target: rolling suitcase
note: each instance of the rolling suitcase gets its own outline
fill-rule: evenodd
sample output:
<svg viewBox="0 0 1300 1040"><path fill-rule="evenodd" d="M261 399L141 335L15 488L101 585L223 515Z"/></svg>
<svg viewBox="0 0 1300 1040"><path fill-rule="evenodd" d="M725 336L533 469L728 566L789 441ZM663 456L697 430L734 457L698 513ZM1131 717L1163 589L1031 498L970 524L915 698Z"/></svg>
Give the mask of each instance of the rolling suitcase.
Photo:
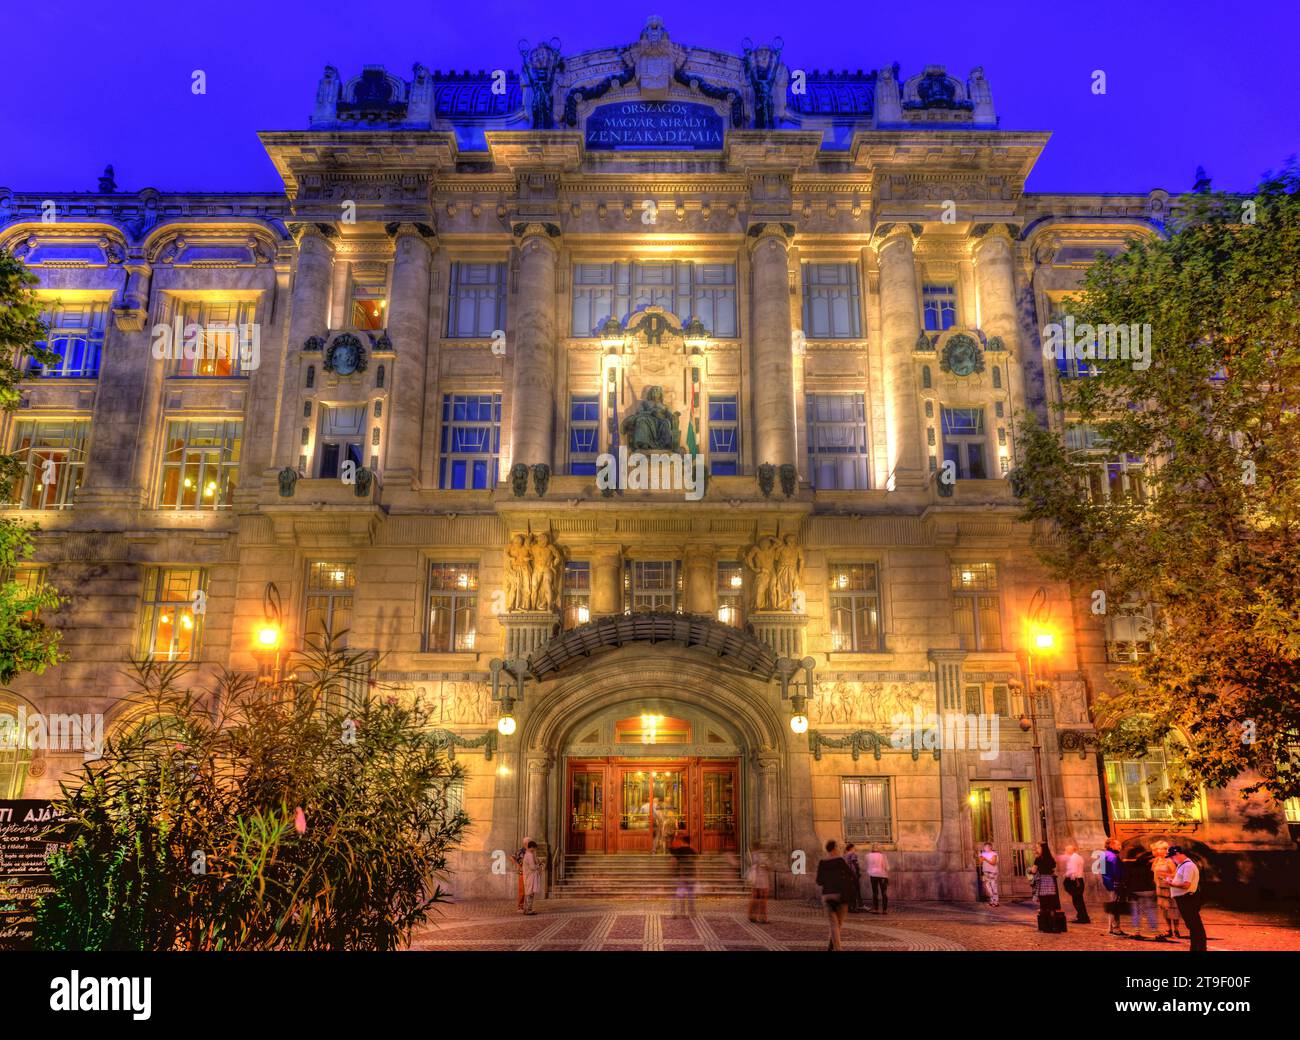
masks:
<svg viewBox="0 0 1300 1040"><path fill-rule="evenodd" d="M1064 933L1067 929L1066 918L1064 912L1057 910L1040 910L1037 916L1038 931L1048 933Z"/></svg>

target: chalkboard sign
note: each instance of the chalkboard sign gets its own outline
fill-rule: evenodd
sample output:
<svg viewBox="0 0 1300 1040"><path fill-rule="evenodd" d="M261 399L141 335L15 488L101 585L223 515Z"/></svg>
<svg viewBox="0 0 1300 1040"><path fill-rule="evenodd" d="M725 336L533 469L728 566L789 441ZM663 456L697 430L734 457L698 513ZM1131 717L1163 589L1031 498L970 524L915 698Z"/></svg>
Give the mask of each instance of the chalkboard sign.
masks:
<svg viewBox="0 0 1300 1040"><path fill-rule="evenodd" d="M693 102L635 100L610 103L596 107L587 118L585 126L585 142L587 150L719 150L723 148L724 120L710 106Z"/></svg>
<svg viewBox="0 0 1300 1040"><path fill-rule="evenodd" d="M48 800L0 800L0 951L33 949L33 905L36 899L53 891L47 858L58 846L40 838L60 817L57 806Z"/></svg>

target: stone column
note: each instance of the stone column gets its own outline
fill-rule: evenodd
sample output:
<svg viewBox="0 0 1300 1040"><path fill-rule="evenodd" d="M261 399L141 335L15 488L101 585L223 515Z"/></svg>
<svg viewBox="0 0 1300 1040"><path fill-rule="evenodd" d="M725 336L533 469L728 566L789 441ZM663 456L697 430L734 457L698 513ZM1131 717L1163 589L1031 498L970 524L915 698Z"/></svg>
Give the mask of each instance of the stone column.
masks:
<svg viewBox="0 0 1300 1040"><path fill-rule="evenodd" d="M779 830L780 811L779 798L779 756L769 753L762 753L757 756L755 764L758 790L758 816L759 832L756 838L765 846L776 847L782 839ZM778 861L774 866L778 869L784 869L784 864Z"/></svg>
<svg viewBox="0 0 1300 1040"><path fill-rule="evenodd" d="M552 225L533 223L517 229L520 242L516 304L511 315L507 350L512 361L513 375L511 386L511 464L523 463L529 466L552 463L554 414L556 315L556 271L558 230Z"/></svg>
<svg viewBox="0 0 1300 1040"><path fill-rule="evenodd" d="M305 364L316 364L318 380L322 377L323 353L303 354L303 344L309 338L328 334L329 306L335 249L326 232L335 233L334 229L308 223L297 230L297 260L290 300L290 312L285 362L285 401L296 403L303 383L302 374ZM303 420L299 408L291 406L284 408L277 455L272 465L296 467L300 448L300 438L295 434Z"/></svg>
<svg viewBox="0 0 1300 1040"><path fill-rule="evenodd" d="M592 566L590 604L590 612L593 620L599 617L620 614L622 610L622 565L621 552L618 547L598 547L593 551Z"/></svg>
<svg viewBox="0 0 1300 1040"><path fill-rule="evenodd" d="M925 486L927 477L923 461L923 432L918 407L913 355L920 328L917 310L917 287L911 231L907 225L897 225L877 246L884 352L885 402L889 465L893 490L919 489Z"/></svg>
<svg viewBox="0 0 1300 1040"><path fill-rule="evenodd" d="M403 223L396 230L391 295L388 306L387 331L397 358L392 375L391 408L388 419L387 453L384 471L384 484L409 487L419 474L425 390L425 366L429 337L429 304L432 251L437 246L413 224Z"/></svg>
<svg viewBox="0 0 1300 1040"><path fill-rule="evenodd" d="M716 618L717 611L715 559L712 550L694 548L686 550L683 563L684 569L684 593L685 609L687 613L705 615Z"/></svg>
<svg viewBox="0 0 1300 1040"><path fill-rule="evenodd" d="M113 307L101 356L101 370L95 397L90 446L83 485L77 493L77 505L82 508L131 509L144 505L152 468L157 462L150 439L161 403L164 368L169 362L152 358L152 338L149 323L151 268L142 255L134 254L123 265L128 275L120 305Z"/></svg>
<svg viewBox="0 0 1300 1040"><path fill-rule="evenodd" d="M788 251L790 226L777 223L752 225L749 232L756 237L751 249L751 354L752 358L751 377L755 439L754 464L770 463L777 466L788 463L797 465L793 378L792 326L790 316Z"/></svg>
<svg viewBox="0 0 1300 1040"><path fill-rule="evenodd" d="M996 226L975 242L972 252L975 263L975 276L980 315L980 327L987 338L1000 337L1006 349L1007 354L991 353L986 357L986 365L1005 364L1012 410L1025 406L1024 377L1021 358L1015 278L1015 248L1008 231L1000 225Z"/></svg>
<svg viewBox="0 0 1300 1040"><path fill-rule="evenodd" d="M548 780L551 770L552 762L550 754L529 754L526 765L526 835L538 844L539 859L543 868L543 884L539 896L545 898L552 869L555 865L548 853L550 846L548 839L547 809Z"/></svg>

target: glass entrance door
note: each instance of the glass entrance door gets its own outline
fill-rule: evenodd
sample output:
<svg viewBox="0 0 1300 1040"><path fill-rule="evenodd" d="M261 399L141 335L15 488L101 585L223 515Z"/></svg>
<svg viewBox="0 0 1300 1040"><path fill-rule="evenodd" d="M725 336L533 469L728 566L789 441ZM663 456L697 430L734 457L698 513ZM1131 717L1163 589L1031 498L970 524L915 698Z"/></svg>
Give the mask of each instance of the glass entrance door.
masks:
<svg viewBox="0 0 1300 1040"><path fill-rule="evenodd" d="M618 851L639 852L665 852L669 838L681 820L687 819L683 769L654 767L621 768L621 810L619 822Z"/></svg>
<svg viewBox="0 0 1300 1040"><path fill-rule="evenodd" d="M568 848L570 852L603 852L605 848L604 770L575 769L571 773L569 792L569 829Z"/></svg>
<svg viewBox="0 0 1300 1040"><path fill-rule="evenodd" d="M1031 788L1027 783L997 783L983 782L972 786L969 801L972 817L972 835L975 851L980 851L984 842L991 842L999 857L999 880L1003 899L1029 896L1029 869L1034 856L1033 848Z"/></svg>

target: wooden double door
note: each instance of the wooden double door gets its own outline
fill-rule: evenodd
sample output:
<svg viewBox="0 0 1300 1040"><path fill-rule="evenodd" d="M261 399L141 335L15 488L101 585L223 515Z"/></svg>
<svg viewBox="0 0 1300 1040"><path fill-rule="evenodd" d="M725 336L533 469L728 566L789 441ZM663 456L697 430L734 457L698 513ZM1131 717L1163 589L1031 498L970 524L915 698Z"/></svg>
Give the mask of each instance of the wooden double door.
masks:
<svg viewBox="0 0 1300 1040"><path fill-rule="evenodd" d="M738 847L739 805L738 761L734 759L603 759L569 759L566 778L568 830L567 851L575 853L665 853L670 837L684 824L693 850L706 853L734 850Z"/></svg>

